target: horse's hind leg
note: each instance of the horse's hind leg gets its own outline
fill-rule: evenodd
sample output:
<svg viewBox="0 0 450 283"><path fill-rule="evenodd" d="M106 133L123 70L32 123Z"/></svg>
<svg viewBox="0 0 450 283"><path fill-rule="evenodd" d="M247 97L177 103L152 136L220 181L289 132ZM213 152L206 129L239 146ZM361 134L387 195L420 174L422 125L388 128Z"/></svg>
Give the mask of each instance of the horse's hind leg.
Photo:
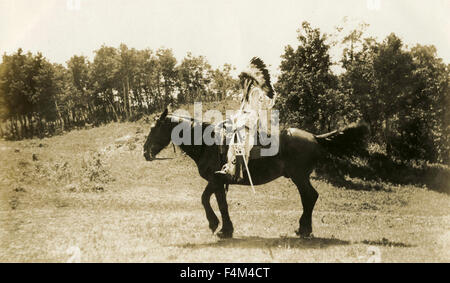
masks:
<svg viewBox="0 0 450 283"><path fill-rule="evenodd" d="M234 229L229 215L228 208L228 207L224 185L222 184L223 185L218 185L216 188L215 194L221 214L222 218L222 229L216 234L221 238L231 238L233 234Z"/></svg>
<svg viewBox="0 0 450 283"><path fill-rule="evenodd" d="M319 195L318 193L312 186L309 179L309 176L300 176L302 177L291 178L296 185L299 191L301 198L303 209L303 213L299 221L299 228L296 232L296 234L302 237L309 237L312 233L312 214L314 207Z"/></svg>
<svg viewBox="0 0 450 283"><path fill-rule="evenodd" d="M210 204L210 199L211 195L215 192L215 185L211 183L208 183L202 194L201 201L202 199L202 204L204 207L207 219L209 223L209 227L213 233L215 232L219 224L219 221Z"/></svg>

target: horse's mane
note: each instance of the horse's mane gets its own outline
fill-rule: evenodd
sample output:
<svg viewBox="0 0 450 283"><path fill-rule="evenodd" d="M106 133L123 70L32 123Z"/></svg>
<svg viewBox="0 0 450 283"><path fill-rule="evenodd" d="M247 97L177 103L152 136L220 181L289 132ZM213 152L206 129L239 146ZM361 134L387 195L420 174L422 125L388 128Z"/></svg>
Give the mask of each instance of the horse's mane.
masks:
<svg viewBox="0 0 450 283"><path fill-rule="evenodd" d="M202 127L202 130L204 130L211 125L213 125L215 126L216 124L205 122L203 122L194 118L186 116L178 115L171 113L173 114L168 114L165 118L171 120L169 121L174 121L171 119L175 118L179 119L179 123L182 121L191 123L190 124L190 127L193 128L195 122L201 123ZM280 130L280 135L286 135L287 133L287 128L282 127ZM269 138L271 135L270 133L266 133L266 134ZM258 134L257 136L259 140L260 135Z"/></svg>
<svg viewBox="0 0 450 283"><path fill-rule="evenodd" d="M186 116L178 115L171 113L166 116L166 119L173 120L173 118L179 119L179 123L180 122L182 121L191 123L191 127L193 126L195 122L202 124L202 128L205 128L211 125L215 125L214 124L206 122L204 122L194 118Z"/></svg>

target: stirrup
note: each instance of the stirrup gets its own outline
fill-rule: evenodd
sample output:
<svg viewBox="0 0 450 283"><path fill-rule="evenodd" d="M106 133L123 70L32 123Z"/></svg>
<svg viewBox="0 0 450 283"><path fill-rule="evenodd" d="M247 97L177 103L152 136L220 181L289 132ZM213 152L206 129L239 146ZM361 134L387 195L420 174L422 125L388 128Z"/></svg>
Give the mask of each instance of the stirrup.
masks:
<svg viewBox="0 0 450 283"><path fill-rule="evenodd" d="M226 183L230 183L234 181L233 175L232 177L228 172L221 170L219 171L215 171L215 173L214 174L224 182Z"/></svg>
<svg viewBox="0 0 450 283"><path fill-rule="evenodd" d="M227 172L223 170L218 170L220 171L215 171L214 175L215 174L220 175L228 175L228 173Z"/></svg>
<svg viewBox="0 0 450 283"><path fill-rule="evenodd" d="M214 171L216 172L213 174L225 176L227 175L230 175L228 171L228 168L226 164L222 167L222 169L218 171Z"/></svg>

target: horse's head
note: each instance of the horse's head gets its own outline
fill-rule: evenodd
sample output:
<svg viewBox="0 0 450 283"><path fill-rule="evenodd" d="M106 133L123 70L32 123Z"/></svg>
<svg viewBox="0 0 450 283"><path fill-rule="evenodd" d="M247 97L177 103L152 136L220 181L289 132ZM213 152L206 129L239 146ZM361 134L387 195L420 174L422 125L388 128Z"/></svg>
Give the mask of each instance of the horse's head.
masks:
<svg viewBox="0 0 450 283"><path fill-rule="evenodd" d="M170 143L171 137L171 130L169 126L169 122L166 118L168 114L168 109L166 108L164 112L157 118L155 122L151 127L150 132L147 138L143 148L144 152L144 156L147 161L153 160L159 152L163 149Z"/></svg>

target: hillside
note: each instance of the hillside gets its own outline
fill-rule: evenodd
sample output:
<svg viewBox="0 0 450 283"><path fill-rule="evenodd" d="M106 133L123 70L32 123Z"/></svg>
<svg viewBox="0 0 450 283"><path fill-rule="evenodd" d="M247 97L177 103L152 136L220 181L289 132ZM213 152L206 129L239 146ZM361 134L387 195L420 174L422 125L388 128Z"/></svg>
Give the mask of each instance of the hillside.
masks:
<svg viewBox="0 0 450 283"><path fill-rule="evenodd" d="M0 262L64 262L69 258L68 249L74 246L81 250L81 262L172 262L176 261L253 262L366 262L369 258L368 249L379 248L382 262L448 262L450 258L450 195L417 185L368 180L347 176L346 181L361 185L352 187L336 186L324 179L315 177L312 182L320 195L313 216L314 239L298 239L294 234L301 211L301 203L296 187L286 179L279 179L269 184L257 187L255 196L249 187L231 186L228 196L230 214L235 226L235 239L219 240L209 231L200 198L206 183L198 174L193 162L178 149L174 152L171 146L160 153L161 160L146 162L142 155L142 146L148 133L150 119L144 119L137 122L113 123L97 128L75 130L66 134L49 138L18 141L0 141L0 227ZM219 105L228 110L233 105ZM213 197L213 208L219 213ZM218 107L219 103L203 109Z"/></svg>

